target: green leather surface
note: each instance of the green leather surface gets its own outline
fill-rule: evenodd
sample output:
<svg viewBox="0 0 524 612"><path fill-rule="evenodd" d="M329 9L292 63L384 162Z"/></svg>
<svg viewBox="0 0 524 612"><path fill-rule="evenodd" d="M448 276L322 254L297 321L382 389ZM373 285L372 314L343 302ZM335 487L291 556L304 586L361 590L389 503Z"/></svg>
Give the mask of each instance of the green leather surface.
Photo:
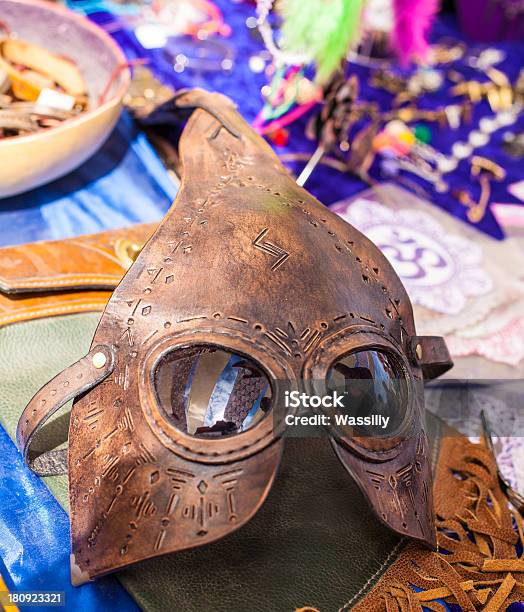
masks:
<svg viewBox="0 0 524 612"><path fill-rule="evenodd" d="M0 423L14 441L18 419L25 406L39 388L66 367L73 363L88 352L100 315L95 313L39 319L0 328ZM69 404L56 414L42 432L40 439L45 443L46 439L58 443L67 438ZM43 478L47 485L64 508L68 509L68 491L67 476Z"/></svg>
<svg viewBox="0 0 524 612"><path fill-rule="evenodd" d="M206 612L290 611L310 605L323 612L337 610L366 585L370 588L395 558L400 548L397 537L384 527L373 517L357 487L336 458L327 439L289 439L276 481L265 503L251 522L227 538L206 547L169 555L142 563L119 573L120 580L143 609ZM37 389L65 367L87 353L98 319L97 314L80 314L21 323L0 329L0 422L14 439L18 416ZM46 483L63 506L67 508L67 476L45 478ZM63 437L65 420L62 415L51 428L50 435Z"/></svg>
<svg viewBox="0 0 524 612"><path fill-rule="evenodd" d="M161 564L154 560L122 572L124 585L141 578L145 581L137 602L155 611L164 609L157 593L162 592L174 610L201 611L293 611L297 608L311 606L320 610L338 610L380 567L385 557L398 541L397 537L377 522L368 510L360 493L336 458L326 439L289 439L286 443L282 465L266 502L252 520L240 530L214 544L168 556Z"/></svg>

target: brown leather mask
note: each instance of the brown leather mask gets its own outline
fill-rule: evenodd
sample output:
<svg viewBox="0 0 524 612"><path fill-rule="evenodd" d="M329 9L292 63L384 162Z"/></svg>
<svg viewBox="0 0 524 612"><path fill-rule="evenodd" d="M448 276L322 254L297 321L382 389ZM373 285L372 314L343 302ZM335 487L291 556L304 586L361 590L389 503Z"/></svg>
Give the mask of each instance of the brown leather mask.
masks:
<svg viewBox="0 0 524 612"><path fill-rule="evenodd" d="M379 519L400 534L435 546L431 479L423 417L423 397L417 381L438 375L452 366L441 338L417 337L409 298L388 261L369 240L318 202L292 180L269 145L251 130L226 97L197 90L181 93L173 102L180 108L193 109L179 144L184 179L175 203L114 292L101 319L88 355L53 379L30 402L19 422L18 442L32 468L42 475L63 471L63 451L50 451L35 458L28 445L41 424L69 399L76 398L71 413L68 457L71 519L73 583L78 584L140 560L213 542L241 526L253 516L268 494L279 463L283 441L270 415L264 418L283 381L292 388L306 388L329 377L333 364L346 355L367 355L363 370L374 375L369 356L401 380L405 390L404 423L396 436L383 440L332 433L332 443L337 455L359 485ZM218 417L210 419L205 399L215 393L216 375L229 367L229 395Z"/></svg>

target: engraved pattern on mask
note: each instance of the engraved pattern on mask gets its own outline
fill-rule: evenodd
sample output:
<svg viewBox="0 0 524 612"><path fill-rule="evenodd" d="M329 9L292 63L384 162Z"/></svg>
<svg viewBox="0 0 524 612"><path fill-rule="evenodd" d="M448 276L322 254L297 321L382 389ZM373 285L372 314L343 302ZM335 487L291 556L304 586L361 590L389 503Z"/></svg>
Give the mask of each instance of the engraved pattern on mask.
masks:
<svg viewBox="0 0 524 612"><path fill-rule="evenodd" d="M210 482L199 478L193 473L173 468L167 468L166 473L170 478L173 490L168 499L153 545L154 551L159 551L162 547L166 534L171 523L175 521L183 523L188 521L197 536L203 536L207 534L215 517L226 513L228 522L233 523L237 520L236 507L236 485L243 470L240 468L224 471L214 475Z"/></svg>
<svg viewBox="0 0 524 612"><path fill-rule="evenodd" d="M379 493L379 509L382 519L387 521L390 513L398 516L403 527L407 529L406 517L415 516L419 525L420 533L425 532L419 516L419 506L421 500L423 506L429 502L429 494L427 482L423 481L421 490L417 491L414 487L414 479L421 474L427 461L427 443L423 434L419 434L416 451L415 459L410 462L391 472L381 473L370 469L366 470L370 483ZM420 494L420 499L415 498Z"/></svg>
<svg viewBox="0 0 524 612"><path fill-rule="evenodd" d="M73 549L78 566L95 576L144 558L211 542L246 522L259 507L270 488L282 447L264 420L233 441L220 440L220 449L173 433L144 398L150 397L148 373L154 364L146 361L178 342L188 345L208 342L252 356L262 365L278 364L281 379L297 380L307 359L317 356L321 343L343 330L358 334L365 345L369 328L400 346L413 332L409 306L399 283L391 283L389 266L355 231L301 193L272 157L259 159L249 138L239 142L201 111L197 111L188 124L189 134L215 135L194 153L219 159L203 178L204 189L185 185L177 202L113 295L96 334L117 346L117 362L112 377L74 405L70 455L73 459L70 480ZM342 275L340 290L332 275L318 283L325 296L319 304L311 302L312 314L301 303L300 275L315 277L322 246ZM91 409L88 402L97 399L106 406L93 431L83 420ZM275 296L275 304L265 304L257 295L245 296L253 288ZM203 266L210 285L231 286L231 295L203 286ZM275 171L275 186L266 178L256 179L262 165L264 172ZM184 474L177 483L167 469ZM397 463L387 468L396 475L402 466ZM287 289L299 298L281 299ZM338 295L325 295L330 282ZM229 479L220 476L233 469L238 472ZM245 291L234 290L242 279ZM239 271L236 279L230 269L236 265ZM353 288L344 285L351 277ZM404 465L413 458L403 457Z"/></svg>

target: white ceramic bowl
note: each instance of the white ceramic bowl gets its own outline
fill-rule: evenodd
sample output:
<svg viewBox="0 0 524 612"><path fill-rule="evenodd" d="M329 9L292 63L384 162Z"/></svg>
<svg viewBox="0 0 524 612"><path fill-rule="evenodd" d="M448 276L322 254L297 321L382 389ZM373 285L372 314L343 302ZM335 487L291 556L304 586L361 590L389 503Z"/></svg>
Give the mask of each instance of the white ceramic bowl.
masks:
<svg viewBox="0 0 524 612"><path fill-rule="evenodd" d="M52 128L29 135L0 139L0 199L32 189L62 176L76 168L94 154L107 138L118 120L122 107L122 101L130 82L130 73L127 66L118 72L117 67L125 65L125 56L109 35L85 18L57 5L41 0L0 0L0 18L18 37L43 46L76 62L86 82L90 99L91 109ZM117 74L103 104L96 106L97 101L114 74Z"/></svg>

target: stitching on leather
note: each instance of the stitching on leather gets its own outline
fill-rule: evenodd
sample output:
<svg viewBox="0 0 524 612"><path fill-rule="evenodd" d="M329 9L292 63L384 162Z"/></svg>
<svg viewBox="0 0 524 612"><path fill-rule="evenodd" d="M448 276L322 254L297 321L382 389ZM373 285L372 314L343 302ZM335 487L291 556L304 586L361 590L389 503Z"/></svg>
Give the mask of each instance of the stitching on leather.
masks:
<svg viewBox="0 0 524 612"><path fill-rule="evenodd" d="M432 450L432 467L434 473L436 470L439 451L439 445L434 442ZM435 440L440 440L442 436L441 425L440 421L437 421L437 431L435 436Z"/></svg>
<svg viewBox="0 0 524 612"><path fill-rule="evenodd" d="M403 538L395 545L377 571L373 574L359 591L345 604L339 609L339 612L344 612L349 609L349 606L353 603L362 595L367 591L371 585L375 580L384 570L391 560L392 557L397 553L400 546L404 544L405 540Z"/></svg>
<svg viewBox="0 0 524 612"><path fill-rule="evenodd" d="M82 311L95 309L98 310L103 310L108 302L96 302L83 304L54 307L45 308L34 311L25 311L16 315L0 317L0 326L20 321L43 317L43 316L53 314L65 313L73 311Z"/></svg>
<svg viewBox="0 0 524 612"><path fill-rule="evenodd" d="M94 274L90 276L86 276L72 275L64 279L59 279L50 277L48 280L20 280L18 285L10 279L3 278L5 285L13 288L36 287L48 287L68 285L74 282L87 284L102 281L100 280L110 281L114 286L121 277L115 274L111 275L103 274Z"/></svg>

